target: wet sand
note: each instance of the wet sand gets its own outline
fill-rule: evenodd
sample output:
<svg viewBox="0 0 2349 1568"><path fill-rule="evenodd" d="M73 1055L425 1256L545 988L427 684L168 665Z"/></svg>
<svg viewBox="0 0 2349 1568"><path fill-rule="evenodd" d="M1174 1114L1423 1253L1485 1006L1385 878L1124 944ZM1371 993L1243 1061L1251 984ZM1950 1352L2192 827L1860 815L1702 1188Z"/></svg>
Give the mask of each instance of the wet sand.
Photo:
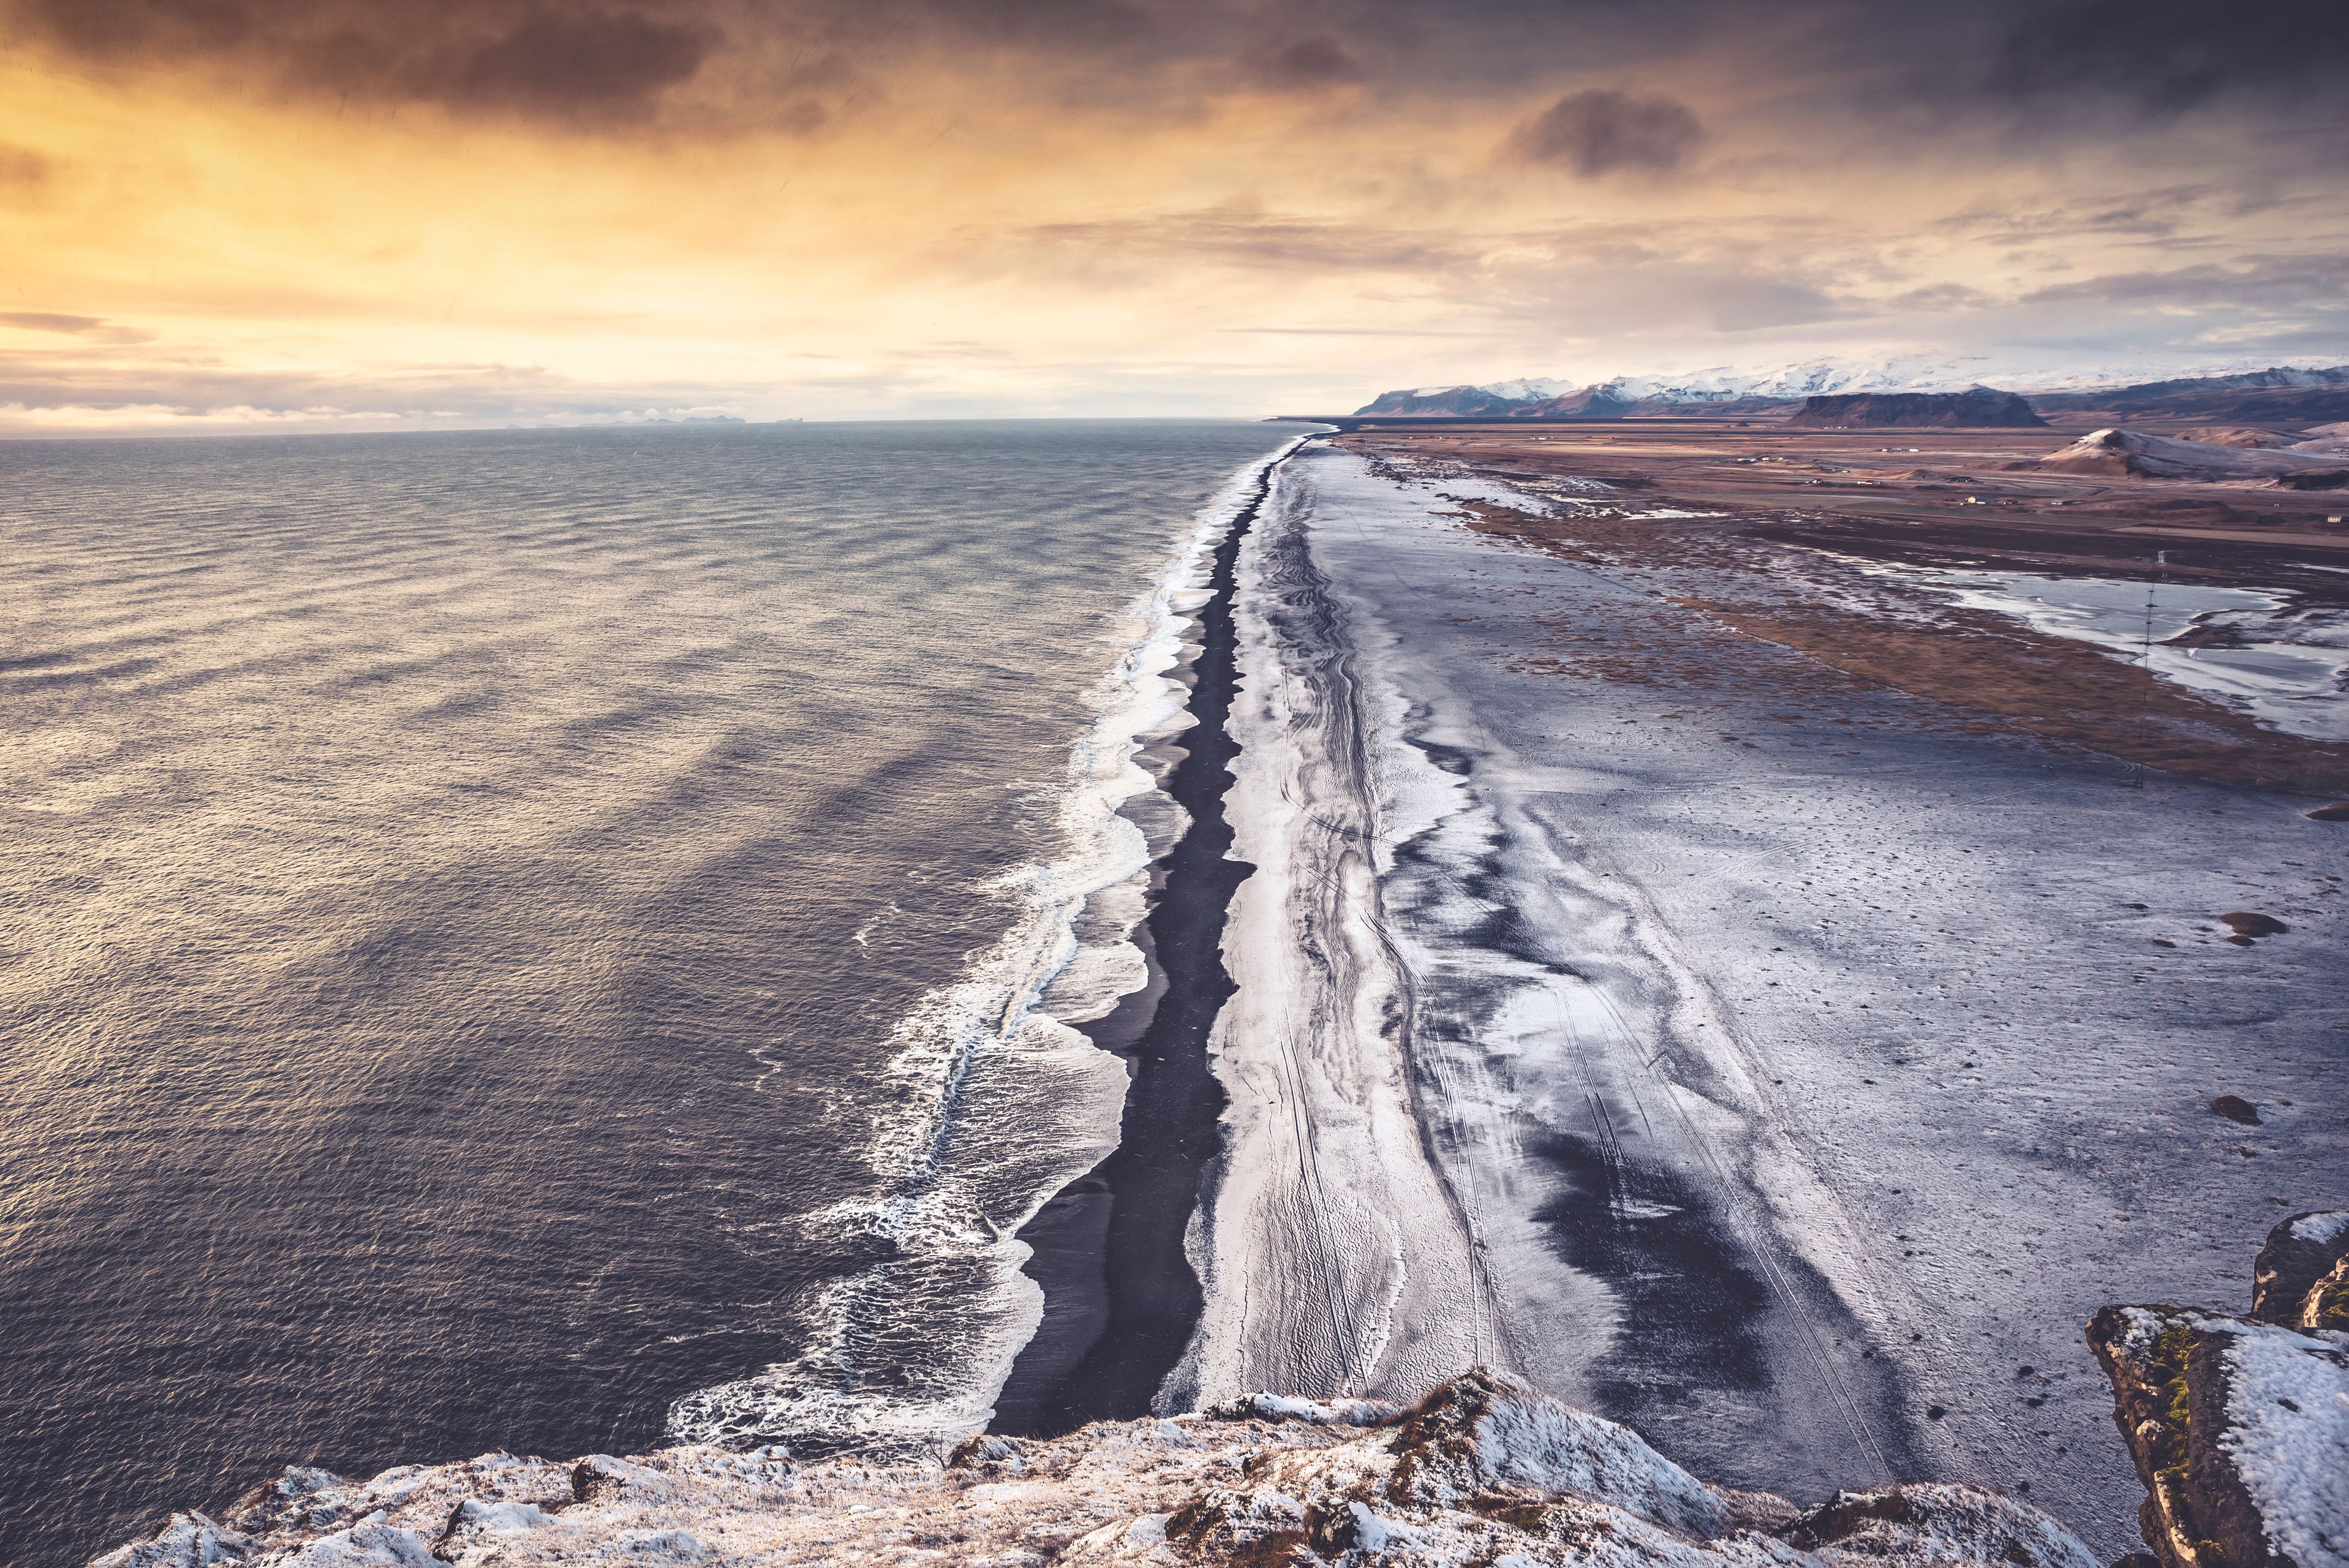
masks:
<svg viewBox="0 0 2349 1568"><path fill-rule="evenodd" d="M1185 732L1165 788L1190 820L1162 868L1141 936L1151 963L1151 984L1086 1031L1097 1046L1122 1056L1131 1075L1118 1149L1098 1167L1051 1200L1018 1235L1035 1251L1026 1271L1045 1288L1044 1318L999 1398L991 1430L1019 1435L1061 1435L1090 1421L1144 1416L1195 1329L1202 1295L1184 1243L1203 1170L1219 1146L1217 1121L1226 1099L1206 1057L1209 1031L1233 988L1219 954L1227 907L1249 868L1227 856L1233 837L1223 810L1237 748L1226 727L1236 683L1234 612L1236 559L1263 502L1269 478L1215 552L1188 708L1195 727Z"/></svg>

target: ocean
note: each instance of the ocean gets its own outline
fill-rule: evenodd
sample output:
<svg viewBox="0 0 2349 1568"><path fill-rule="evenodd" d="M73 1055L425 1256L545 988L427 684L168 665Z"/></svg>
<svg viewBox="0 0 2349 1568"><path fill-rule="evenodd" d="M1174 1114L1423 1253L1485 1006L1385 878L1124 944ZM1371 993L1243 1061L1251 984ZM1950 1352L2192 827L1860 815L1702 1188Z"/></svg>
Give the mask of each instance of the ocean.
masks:
<svg viewBox="0 0 2349 1568"><path fill-rule="evenodd" d="M999 422L0 444L0 1563L72 1563L186 1507L216 1506L293 1462L352 1473L501 1449L564 1456L694 1439L885 1447L974 1427L1039 1317L1014 1232L1115 1143L1124 1068L1077 1033L1148 977L1129 934L1179 813L1155 787L1183 722L1180 658L1206 558L1288 430L1237 422Z"/></svg>

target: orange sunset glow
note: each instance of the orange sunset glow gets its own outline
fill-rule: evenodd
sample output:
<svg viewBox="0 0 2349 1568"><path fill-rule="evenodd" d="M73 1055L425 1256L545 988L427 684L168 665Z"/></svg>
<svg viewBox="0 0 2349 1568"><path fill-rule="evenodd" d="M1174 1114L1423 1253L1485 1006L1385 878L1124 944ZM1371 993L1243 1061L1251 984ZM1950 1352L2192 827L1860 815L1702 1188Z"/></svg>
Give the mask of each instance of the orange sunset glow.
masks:
<svg viewBox="0 0 2349 1568"><path fill-rule="evenodd" d="M2155 367L2266 363L2339 346L2348 311L2339 29L2293 35L2291 6L2222 28L2190 6L2126 7L2135 53L2084 52L2098 8L1673 5L1273 7L916 3L900 7L680 0L608 5L175 0L8 0L0 112L0 426L21 432L565 422L687 408L749 416L1225 413L1348 407L1386 385L1526 375L1586 377L1836 354L1965 354L2053 373L2127 354Z"/></svg>

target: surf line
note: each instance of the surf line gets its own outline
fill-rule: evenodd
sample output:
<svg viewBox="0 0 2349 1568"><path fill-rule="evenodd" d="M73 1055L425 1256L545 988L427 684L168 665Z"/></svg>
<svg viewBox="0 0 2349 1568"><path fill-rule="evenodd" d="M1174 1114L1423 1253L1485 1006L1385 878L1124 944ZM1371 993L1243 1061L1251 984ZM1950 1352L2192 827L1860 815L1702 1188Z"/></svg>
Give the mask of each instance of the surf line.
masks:
<svg viewBox="0 0 2349 1568"><path fill-rule="evenodd" d="M1221 1151L1220 1118L1228 1099L1207 1060L1208 1033L1235 988L1220 953L1229 904L1254 866L1226 857L1234 838L1223 808L1238 748L1227 725L1237 686L1237 642L1234 611L1238 552L1266 504L1276 472L1302 442L1268 461L1213 553L1187 709L1194 720L1164 785L1190 821L1164 861L1163 883L1140 932L1158 980L1085 1031L1097 1046L1124 1057L1130 1075L1118 1147L1094 1169L1062 1190L1018 1234L1034 1252L1026 1270L1045 1290L1044 1317L999 1394L990 1430L1016 1435L1061 1435L1092 1420L1142 1417L1196 1329L1205 1296L1183 1245L1206 1167Z"/></svg>

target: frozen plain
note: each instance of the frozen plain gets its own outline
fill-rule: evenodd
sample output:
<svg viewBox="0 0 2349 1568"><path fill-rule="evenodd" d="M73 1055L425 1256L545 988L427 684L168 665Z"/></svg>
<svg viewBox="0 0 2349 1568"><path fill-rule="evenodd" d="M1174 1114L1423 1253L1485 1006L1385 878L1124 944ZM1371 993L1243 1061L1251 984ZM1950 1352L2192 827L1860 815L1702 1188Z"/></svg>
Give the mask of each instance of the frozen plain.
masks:
<svg viewBox="0 0 2349 1568"><path fill-rule="evenodd" d="M1887 689L1820 688L1797 653L1725 633L1700 611L1705 572L1562 558L1469 532L1460 498L1542 507L1487 478L1411 479L1319 443L1287 462L1242 559L1235 854L1251 862L1225 943L1238 992L1216 1030L1227 1143L1191 1237L1207 1295L1199 1336L1164 1395L1170 1408L1262 1389L1406 1397L1478 1359L1637 1428L1671 1457L1725 1482L1812 1497L1890 1477L1972 1480L2027 1492L2109 1556L2136 1547L2137 1486L2081 1325L2107 1302L2166 1301L2240 1309L2260 1237L2285 1212L2349 1201L2340 876L2349 826L2307 820L2304 802L2127 770L2104 758L1998 734L1942 706ZM1607 658L1536 656L1561 624L1608 634ZM2288 934L2233 946L2216 916L2241 909L2276 916ZM2220 1093L2260 1106L2258 1128L2211 1114Z"/></svg>

